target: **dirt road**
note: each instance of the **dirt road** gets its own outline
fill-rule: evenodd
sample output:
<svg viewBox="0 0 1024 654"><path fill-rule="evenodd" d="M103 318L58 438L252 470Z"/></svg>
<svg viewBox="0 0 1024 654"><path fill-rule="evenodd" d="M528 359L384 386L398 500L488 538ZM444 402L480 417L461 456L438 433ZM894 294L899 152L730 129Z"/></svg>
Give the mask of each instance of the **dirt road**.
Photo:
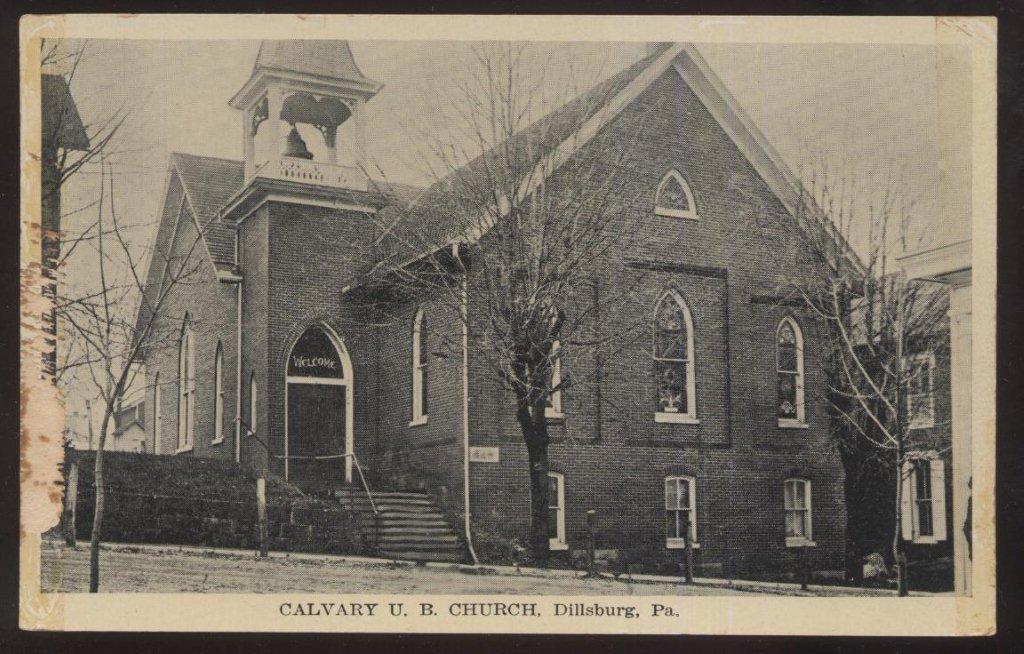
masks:
<svg viewBox="0 0 1024 654"><path fill-rule="evenodd" d="M199 550L180 550L172 545L161 548L116 545L104 547L101 553L101 592L151 592L280 593L284 592L387 593L594 595L704 595L746 594L742 591L710 586L690 586L668 583L632 582L610 579L584 579L538 573L504 574L491 570L471 571L380 562L350 561L327 557L308 559L274 554L270 559L260 560L250 553L203 552ZM62 544L44 543L42 555L42 588L47 591L84 592L88 586L88 547L82 543L73 551Z"/></svg>

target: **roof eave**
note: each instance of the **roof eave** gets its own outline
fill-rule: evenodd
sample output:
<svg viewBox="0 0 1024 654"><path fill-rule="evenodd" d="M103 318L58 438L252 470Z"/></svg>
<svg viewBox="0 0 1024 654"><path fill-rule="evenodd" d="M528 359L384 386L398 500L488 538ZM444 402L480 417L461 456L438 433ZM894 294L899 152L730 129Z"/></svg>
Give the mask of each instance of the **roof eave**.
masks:
<svg viewBox="0 0 1024 654"><path fill-rule="evenodd" d="M378 93L384 88L384 84L365 78L358 80L343 79L291 71L284 69L261 66L255 70L243 86L229 101L229 105L236 109L243 109L251 104L260 89L270 83L290 81L311 86L325 93L329 92L353 95L364 101L368 100Z"/></svg>
<svg viewBox="0 0 1024 654"><path fill-rule="evenodd" d="M233 195L217 213L217 218L231 224L243 219L268 196L277 195L292 195L298 198L315 200L337 204L339 208L349 208L356 210L374 212L384 205L386 201L383 195L376 191L362 191L336 188L297 182L256 177Z"/></svg>

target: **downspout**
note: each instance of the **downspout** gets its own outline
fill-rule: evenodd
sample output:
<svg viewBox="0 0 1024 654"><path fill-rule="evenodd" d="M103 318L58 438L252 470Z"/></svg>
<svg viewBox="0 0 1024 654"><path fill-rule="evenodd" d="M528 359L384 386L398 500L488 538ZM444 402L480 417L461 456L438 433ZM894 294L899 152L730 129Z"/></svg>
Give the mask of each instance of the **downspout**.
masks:
<svg viewBox="0 0 1024 654"><path fill-rule="evenodd" d="M467 275L464 266L461 282L461 299L460 306L462 329L462 415L464 458L464 534L468 550L473 564L477 565L479 561L474 549L471 532L470 489L469 390L469 343ZM457 259L460 255L457 242L453 247L453 252Z"/></svg>
<svg viewBox="0 0 1024 654"><path fill-rule="evenodd" d="M235 462L240 464L241 436L241 424L242 416L241 412L242 402L241 392L242 388L242 298L243 282L241 278L236 283L236 306L237 334L236 345L236 387L235 402L236 406L235 419ZM236 223L235 240L235 265L239 266L239 244L238 227Z"/></svg>

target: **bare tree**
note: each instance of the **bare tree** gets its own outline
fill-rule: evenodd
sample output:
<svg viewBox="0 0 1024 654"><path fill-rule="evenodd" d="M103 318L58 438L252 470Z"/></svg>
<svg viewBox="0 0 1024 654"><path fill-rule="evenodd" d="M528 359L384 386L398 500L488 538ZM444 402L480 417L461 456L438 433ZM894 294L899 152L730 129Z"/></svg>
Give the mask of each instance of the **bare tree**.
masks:
<svg viewBox="0 0 1024 654"><path fill-rule="evenodd" d="M861 557L879 534L872 534L873 525L890 518L880 532L890 538L892 559L896 565L899 595L908 594L905 544L901 528L912 459L924 450L943 450L932 430L919 428L923 418L932 416L930 388L934 357L945 349L945 332L942 326L947 299L935 286L907 279L896 263L896 255L919 247L925 235L915 221L916 206L899 192L887 189L875 194L865 193L869 177L817 164L803 177L808 182L798 190L797 219L807 226L808 252L814 272L809 279L784 278L783 283L791 296L802 301L828 328L828 388L824 390L831 412L832 431L845 467L848 511L848 538L854 577L859 579ZM899 184L890 176L891 189ZM878 505L887 500L891 509Z"/></svg>
<svg viewBox="0 0 1024 654"><path fill-rule="evenodd" d="M630 170L631 138L644 130L641 123L633 133L611 133L594 128L610 100L621 91L638 69L614 76L580 95L581 75L570 66L555 84L544 75L555 68L562 50L540 57L532 46L516 43L492 43L472 48L472 63L463 71L446 120L455 128L446 132L431 124L410 140L426 145L421 159L436 182L407 207L392 207L376 216L381 232L375 252L378 261L360 282L382 320L398 318L391 303L381 298L424 298L448 308L472 333L473 357L481 357L502 382L528 453L531 507L530 550L538 565L548 560L548 422L545 410L562 390L590 383L560 372L563 353L626 346L644 332L646 316L606 334L597 329L600 312L609 310L642 282L643 273L605 285L603 262L636 238L631 209L649 193L623 172ZM462 346L450 333L438 329L430 334L456 350Z"/></svg>
<svg viewBox="0 0 1024 654"><path fill-rule="evenodd" d="M75 248L70 248L61 256L61 230L66 218L61 201L62 188L86 166L100 156L110 154L128 113L124 106L115 109L97 121L83 123L71 93L71 86L88 51L88 41L44 40L41 44L42 99L41 156L42 271L47 280L44 284L43 294L51 303L57 295L57 277L62 262ZM44 354L44 370L55 384L59 378L59 366L57 362L57 315L52 309L44 317L45 330L52 337Z"/></svg>
<svg viewBox="0 0 1024 654"><path fill-rule="evenodd" d="M42 176L44 267L54 281L45 292L52 302L51 333L59 336L60 346L51 356L53 380L84 379L104 409L96 447L95 472L95 506L90 549L90 592L97 592L99 583L99 549L105 501L104 455L112 418L139 371L143 353L177 341L177 333L163 326L165 300L176 287L192 279L200 263L201 229L188 242L159 244L150 250L139 246L150 223L126 221L116 214L115 179L125 173L115 168L122 132L130 113L127 103L117 106L95 120L80 120L70 90L76 74L91 52L90 42L58 40L41 43L44 86L49 75L51 92L44 94ZM95 199L68 211L61 208L61 192L72 182L87 174L98 181ZM162 271L160 287L146 293L146 265ZM65 278L58 285L56 271L73 262L75 285ZM90 435L93 417L88 417Z"/></svg>
<svg viewBox="0 0 1024 654"><path fill-rule="evenodd" d="M99 584L99 552L105 504L104 457L113 417L140 370L140 365L147 352L176 345L180 335L166 309L167 300L171 293L195 279L201 265L206 265L201 254L202 231L197 229L189 236L157 243L148 254L137 254L134 244L139 238L134 232L141 226L127 224L117 213L114 198L114 177L109 164L99 160L100 190L96 205L96 220L72 238L68 246L84 248L93 256L82 254L95 267L98 278L95 285L73 295L58 293L56 311L63 330L61 372L81 371L93 388L103 407L96 447L94 476L95 504L90 546L90 592L97 592ZM160 271L158 283L147 288L146 268Z"/></svg>

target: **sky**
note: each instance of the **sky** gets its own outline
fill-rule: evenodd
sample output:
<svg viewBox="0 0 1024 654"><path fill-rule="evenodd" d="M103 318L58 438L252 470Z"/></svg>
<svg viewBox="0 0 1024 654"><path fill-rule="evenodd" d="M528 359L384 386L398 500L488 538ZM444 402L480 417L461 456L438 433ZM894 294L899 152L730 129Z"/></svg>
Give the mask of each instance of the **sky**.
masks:
<svg viewBox="0 0 1024 654"><path fill-rule="evenodd" d="M929 46L814 44L808 45L698 44L707 61L793 169L801 170L804 163L822 159L856 169L856 176L868 184L887 179L897 179L903 192L920 204L921 215L934 214L938 168L937 84L934 49ZM242 149L240 116L227 102L250 75L258 45L257 41L93 41L71 87L86 123L98 121L123 105L131 111L120 146L118 170L129 180L115 197L125 207L121 212L151 224L157 212L166 179L168 153L176 151L238 159ZM468 68L469 44L462 42L353 41L351 47L363 74L384 84L383 90L368 104L365 121L369 154L393 182L427 183L409 140L413 127L431 119L459 81L459 71ZM582 87L615 73L645 54L643 43L541 44L531 46L538 51L556 52L563 69L571 63ZM79 202L91 201L96 189L82 183ZM564 83L564 75L550 75L552 85Z"/></svg>
<svg viewBox="0 0 1024 654"><path fill-rule="evenodd" d="M936 50L924 45L763 44L697 44L698 50L797 175L822 166L848 171L869 196L883 188L899 188L930 237L948 242L967 232L966 218L944 215L940 203L942 135L939 125L940 85L937 79ZM131 236L140 250L152 239L166 181L170 151L239 159L242 153L241 117L227 102L251 74L258 41L167 41L121 40L90 42L70 87L87 126L101 121L120 108L129 114L112 157L116 174L113 197L119 216L136 226ZM385 171L388 180L422 185L428 182L413 146L415 129L424 125L443 128L443 106L470 69L470 44L465 42L425 41L353 41L350 46L363 74L384 84L383 90L366 106L365 125L369 157ZM531 43L534 72L545 72L545 89L553 95L564 94L570 80L582 90L646 55L645 43ZM97 168L93 165L65 188L64 212L88 205L97 198ZM89 285L95 276L88 247L67 262L68 285ZM69 216L64 223L70 230L95 220L91 209Z"/></svg>

